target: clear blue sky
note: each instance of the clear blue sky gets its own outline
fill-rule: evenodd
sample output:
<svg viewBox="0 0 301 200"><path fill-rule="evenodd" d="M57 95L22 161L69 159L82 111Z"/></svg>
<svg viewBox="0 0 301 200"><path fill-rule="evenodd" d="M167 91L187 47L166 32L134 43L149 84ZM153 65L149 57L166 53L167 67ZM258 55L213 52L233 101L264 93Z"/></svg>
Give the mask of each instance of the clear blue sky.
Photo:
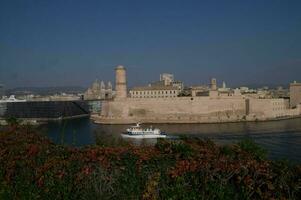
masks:
<svg viewBox="0 0 301 200"><path fill-rule="evenodd" d="M114 66L121 64L128 68L128 81L130 85L138 85L157 80L162 72L174 73L177 79L183 80L188 85L192 84L207 83L210 77L215 77L220 81L225 80L229 85L264 84L281 84L296 80L301 81L301 1L285 0L216 0L205 1L195 0L135 0L105 1L97 0L93 1L87 0L0 0L0 83L4 83L7 87L26 86L60 86L69 85L88 86L95 78L114 81Z"/></svg>

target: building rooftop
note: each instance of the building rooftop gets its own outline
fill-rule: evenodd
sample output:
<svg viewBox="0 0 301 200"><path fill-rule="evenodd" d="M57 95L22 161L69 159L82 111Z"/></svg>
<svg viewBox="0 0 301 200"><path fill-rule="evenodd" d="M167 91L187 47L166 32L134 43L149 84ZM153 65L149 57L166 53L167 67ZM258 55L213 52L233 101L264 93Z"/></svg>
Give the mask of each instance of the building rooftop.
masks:
<svg viewBox="0 0 301 200"><path fill-rule="evenodd" d="M299 83L296 81L295 81L289 85L294 86L301 86L301 83Z"/></svg>
<svg viewBox="0 0 301 200"><path fill-rule="evenodd" d="M119 65L114 69L116 70L121 69L125 69L125 67L121 65Z"/></svg>
<svg viewBox="0 0 301 200"><path fill-rule="evenodd" d="M154 86L147 86L135 87L130 90L133 91L138 91L153 90L178 90L178 87L170 86L166 86L156 85Z"/></svg>

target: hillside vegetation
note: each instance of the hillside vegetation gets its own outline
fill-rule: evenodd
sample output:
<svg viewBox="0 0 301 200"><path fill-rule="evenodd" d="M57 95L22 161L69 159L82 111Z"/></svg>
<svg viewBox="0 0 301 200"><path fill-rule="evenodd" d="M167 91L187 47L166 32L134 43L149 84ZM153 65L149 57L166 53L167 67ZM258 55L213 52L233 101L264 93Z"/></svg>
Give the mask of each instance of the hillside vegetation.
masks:
<svg viewBox="0 0 301 200"><path fill-rule="evenodd" d="M161 140L154 146L135 146L130 144L116 145L88 146L84 148L77 148L55 144L30 126L11 125L0 133L0 199L232 199L298 199L301 195L300 189L301 185L301 165L293 165L286 162L266 160L265 151L249 140L228 146L219 146L210 141L205 141L197 139L184 139L175 141Z"/></svg>

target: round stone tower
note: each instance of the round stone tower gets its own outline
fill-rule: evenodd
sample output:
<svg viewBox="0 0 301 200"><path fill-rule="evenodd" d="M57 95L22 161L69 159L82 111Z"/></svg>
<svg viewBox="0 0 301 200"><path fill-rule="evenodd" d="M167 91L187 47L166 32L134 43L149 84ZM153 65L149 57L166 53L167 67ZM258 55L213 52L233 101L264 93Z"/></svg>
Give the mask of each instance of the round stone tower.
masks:
<svg viewBox="0 0 301 200"><path fill-rule="evenodd" d="M210 86L212 91L213 90L217 90L217 82L215 78L212 78L211 81Z"/></svg>
<svg viewBox="0 0 301 200"><path fill-rule="evenodd" d="M126 70L124 66L120 65L119 65L115 68L116 80L115 86L116 94L115 98L126 98L127 96L127 91L126 74Z"/></svg>

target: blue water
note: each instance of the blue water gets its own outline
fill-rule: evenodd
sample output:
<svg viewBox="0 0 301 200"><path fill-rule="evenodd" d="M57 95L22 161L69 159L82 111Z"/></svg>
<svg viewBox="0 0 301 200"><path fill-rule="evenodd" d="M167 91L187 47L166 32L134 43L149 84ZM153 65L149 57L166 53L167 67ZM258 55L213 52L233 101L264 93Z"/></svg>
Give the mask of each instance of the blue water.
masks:
<svg viewBox="0 0 301 200"><path fill-rule="evenodd" d="M288 159L296 162L301 163L301 118L297 119L293 119L280 121L262 122L236 123L218 124L152 124L153 127L157 127L168 134L172 138L183 135L190 137L206 138L211 139L217 143L222 144L229 144L240 141L245 138L250 138L267 150L268 150L270 159ZM46 127L45 133L56 143L77 146L82 146L94 144L100 139L107 138L113 138L117 139L121 138L120 133L124 131L129 125L106 125L94 124L88 118L84 119L77 119L60 122L49 123ZM143 141L134 141L135 144L146 143L154 144L156 140L147 140Z"/></svg>

